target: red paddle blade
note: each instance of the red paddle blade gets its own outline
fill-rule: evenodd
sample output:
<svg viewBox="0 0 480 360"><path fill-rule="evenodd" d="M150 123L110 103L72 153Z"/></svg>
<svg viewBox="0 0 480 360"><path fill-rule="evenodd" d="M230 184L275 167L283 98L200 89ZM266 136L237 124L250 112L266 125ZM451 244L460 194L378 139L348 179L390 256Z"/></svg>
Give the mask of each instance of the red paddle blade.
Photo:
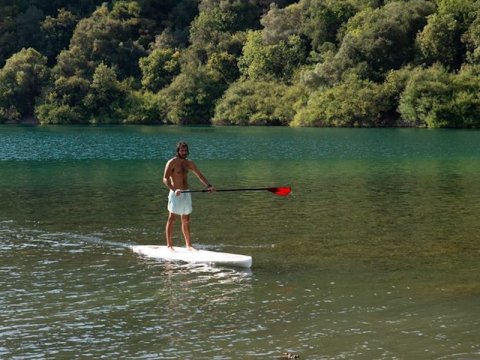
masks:
<svg viewBox="0 0 480 360"><path fill-rule="evenodd" d="M291 191L291 187L275 187L271 188L268 188L267 190L279 196L285 196L289 195Z"/></svg>

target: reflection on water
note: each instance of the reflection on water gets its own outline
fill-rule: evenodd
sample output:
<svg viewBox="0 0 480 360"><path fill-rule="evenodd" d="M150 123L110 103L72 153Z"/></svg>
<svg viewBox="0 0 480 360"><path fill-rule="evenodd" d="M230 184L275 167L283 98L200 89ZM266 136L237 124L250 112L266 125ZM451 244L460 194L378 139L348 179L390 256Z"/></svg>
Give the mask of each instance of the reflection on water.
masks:
<svg viewBox="0 0 480 360"><path fill-rule="evenodd" d="M2 258L0 289L4 306L1 315L2 320L1 335L5 347L0 347L0 355L8 357L15 348L18 355L41 354L48 356L74 354L85 351L84 345L97 345L100 349L90 348L90 355L97 358L96 353L112 357L135 353L142 354L142 337L155 337L155 346L151 355L165 354L177 359L181 351L175 344L180 339L184 341L186 333L193 347L216 332L228 340L228 333L233 334L235 326L228 323L232 309L245 292L251 291L253 275L250 271L147 260L131 253L124 244L103 240L99 237L64 233L51 234L26 228L21 230L10 223L3 223L0 230L0 254ZM118 347L120 339L130 337L139 339L139 345L132 341L128 347ZM192 322L199 323L194 332L191 328Z"/></svg>
<svg viewBox="0 0 480 360"><path fill-rule="evenodd" d="M479 319L471 316L477 312L477 296L464 296L451 303L452 294L446 289L430 288L422 289L425 280L420 272L415 279L408 272L380 273L375 275L360 268L357 274L325 270L296 272L277 277L272 269L242 270L166 262L141 257L128 250L126 244L104 240L101 236L64 233L47 233L33 228L21 228L12 222L2 222L0 229L0 255L2 259L0 283L2 357L21 356L63 357L81 353L88 357L193 358L237 359L239 355L255 358L277 358L283 351L292 350L316 359L373 358L417 357L421 348L426 357L435 358L447 353L464 357L466 344L475 344Z"/></svg>

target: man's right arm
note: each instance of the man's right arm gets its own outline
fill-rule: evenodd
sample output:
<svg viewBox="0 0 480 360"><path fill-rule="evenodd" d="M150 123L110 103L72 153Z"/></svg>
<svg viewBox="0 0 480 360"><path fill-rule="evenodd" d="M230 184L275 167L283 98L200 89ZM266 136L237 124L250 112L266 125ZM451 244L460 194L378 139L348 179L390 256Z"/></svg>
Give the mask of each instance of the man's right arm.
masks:
<svg viewBox="0 0 480 360"><path fill-rule="evenodd" d="M170 175L172 171L172 160L169 160L166 165L164 170L163 181L164 185L168 188L173 191L175 191L174 187L173 189L173 184L171 183L171 179Z"/></svg>

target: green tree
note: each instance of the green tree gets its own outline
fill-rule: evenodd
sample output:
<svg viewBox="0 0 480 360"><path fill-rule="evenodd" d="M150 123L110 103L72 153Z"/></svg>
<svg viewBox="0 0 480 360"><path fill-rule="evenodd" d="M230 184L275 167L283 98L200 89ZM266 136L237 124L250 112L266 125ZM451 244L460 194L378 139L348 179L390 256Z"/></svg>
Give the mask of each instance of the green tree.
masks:
<svg viewBox="0 0 480 360"><path fill-rule="evenodd" d="M258 80L278 80L289 81L292 77L296 68L300 66L305 60L305 48L303 43L298 35L290 35L287 40L281 40L278 44L270 45L265 45L262 39L261 31L249 31L247 34L247 40L243 49L243 55L239 61L239 67L242 74L245 79Z"/></svg>
<svg viewBox="0 0 480 360"><path fill-rule="evenodd" d="M460 123L459 125L455 124L453 126L472 128L480 128L480 123L480 65L465 65L458 73L454 75L453 83L454 93L454 101L455 118L457 118Z"/></svg>
<svg viewBox="0 0 480 360"><path fill-rule="evenodd" d="M198 0L164 0L160 1L154 0L139 0L140 8L140 15L142 24L139 42L146 49L149 45L153 48L165 47L180 48L184 48L188 46L189 29L193 20L198 14ZM155 41L156 44L152 46Z"/></svg>
<svg viewBox="0 0 480 360"><path fill-rule="evenodd" d="M191 67L193 68L206 65L213 71L217 71L219 75L226 82L234 81L239 74L236 59L240 54L243 46L244 38L241 34L246 25L241 19L243 10L241 4L247 2L231 1L222 1L218 2L202 1L200 5L200 13L194 20L191 25L190 38L191 45L183 58L184 68Z"/></svg>
<svg viewBox="0 0 480 360"><path fill-rule="evenodd" d="M117 123L122 121L123 117L123 111L122 107L126 100L128 92L127 92L122 83L119 82L115 70L102 63L103 64L98 65L94 73L92 82L88 93L84 99L84 104L93 116L90 121L93 123Z"/></svg>
<svg viewBox="0 0 480 360"><path fill-rule="evenodd" d="M408 82L404 91L401 96L399 104L399 111L404 119L411 123L431 127L441 127L446 125L446 123L441 124L443 121L441 113L444 111L450 112L446 103L451 96L449 86L452 77L442 65L436 65L426 69L417 68Z"/></svg>
<svg viewBox="0 0 480 360"><path fill-rule="evenodd" d="M90 86L90 82L86 79L76 75L67 77L61 76L56 79L51 86L45 88L42 95L41 100L35 110L36 115L40 123L45 124L77 124L86 123L88 119L87 111L83 103L83 101L89 90Z"/></svg>
<svg viewBox="0 0 480 360"><path fill-rule="evenodd" d="M77 75L85 78L89 77L90 78L93 72L93 63L88 60L84 51L80 47L73 45L67 50L61 51L57 58L57 64L53 67L52 71L56 77L62 76L67 77Z"/></svg>
<svg viewBox="0 0 480 360"><path fill-rule="evenodd" d="M154 124L165 123L166 121L165 109L162 107L157 95L151 92L142 92L133 90L128 93L125 105L124 118L123 122L133 124Z"/></svg>
<svg viewBox="0 0 480 360"><path fill-rule="evenodd" d="M227 41L231 34L231 30L234 26L235 20L235 15L230 12L223 12L219 7L215 7L209 11L201 11L192 23L191 27L190 38L191 43L198 47L203 48L208 53L212 52L212 50L216 50L223 42Z"/></svg>
<svg viewBox="0 0 480 360"><path fill-rule="evenodd" d="M421 124L415 121L408 121L400 116L398 109L400 99L408 83L417 70L417 69L412 66L407 66L397 70L393 70L388 73L383 84L384 89L383 90L388 102L388 109L383 115L385 127L386 126L413 127Z"/></svg>
<svg viewBox="0 0 480 360"><path fill-rule="evenodd" d="M124 1L120 1L115 4L111 14L106 6L99 7L90 17L80 20L72 36L69 49L63 52L62 59L75 57L75 60L70 60L70 65L74 65L73 70L76 74L78 71L85 72L90 77L98 65L102 63L116 68L121 79L131 76L139 76L138 60L144 53L144 49L136 41L136 32L138 28L138 17L139 9L136 1L126 5ZM58 61L59 72L65 74L72 71L70 68L64 69L65 61Z"/></svg>
<svg viewBox="0 0 480 360"><path fill-rule="evenodd" d="M452 14L446 14L442 16L435 14L430 17L427 25L418 37L418 44L426 63L430 65L436 62L440 62L445 65L453 69L459 67L462 62L462 58L465 51L463 50L459 40L461 35L457 21Z"/></svg>
<svg viewBox="0 0 480 360"><path fill-rule="evenodd" d="M77 16L63 8L59 9L56 17L48 16L41 22L41 30L43 37L43 47L42 45L43 53L49 58L49 64L53 64L56 57L62 50L68 48L69 43L75 27L78 21Z"/></svg>
<svg viewBox="0 0 480 360"><path fill-rule="evenodd" d="M5 66L0 71L0 105L1 111L4 115L13 114L15 118L22 117L29 117L33 116L36 99L40 95L42 87L46 85L49 80L50 72L47 66L47 59L34 49L28 48L20 51L7 60Z"/></svg>
<svg viewBox="0 0 480 360"><path fill-rule="evenodd" d="M438 12L430 16L427 24L419 35L417 41L425 62L429 65L438 62L451 69L459 69L465 58L466 48L464 43L462 37L474 20L480 8L480 2L476 0L438 0Z"/></svg>
<svg viewBox="0 0 480 360"><path fill-rule="evenodd" d="M471 64L480 64L480 12L477 12L477 16L468 29L462 36L462 42L465 44L467 52L466 53L466 57L467 61Z"/></svg>
<svg viewBox="0 0 480 360"><path fill-rule="evenodd" d="M172 49L154 49L148 57L141 58L139 61L140 68L142 73L142 86L146 89L153 92L157 92L171 82L175 76L179 74L180 70L180 52Z"/></svg>
<svg viewBox="0 0 480 360"><path fill-rule="evenodd" d="M68 105L58 104L45 103L40 105L35 109L35 113L41 125L42 124L81 124L86 123L86 117L81 108L77 107L73 107Z"/></svg>
<svg viewBox="0 0 480 360"><path fill-rule="evenodd" d="M389 110L389 99L383 91L383 86L368 80L363 80L355 76L351 76L341 83L334 87L313 92L309 97L305 107L299 109L291 125L296 126L344 127L373 127L382 125L383 114Z"/></svg>
<svg viewBox="0 0 480 360"><path fill-rule="evenodd" d="M249 29L258 29L260 25L259 21L262 14L266 12L270 3L262 0L256 1L258 0L201 0L199 6L200 12L208 12L217 10L218 8L221 12L230 14L233 16L233 20L228 27L230 32L243 31Z"/></svg>
<svg viewBox="0 0 480 360"><path fill-rule="evenodd" d="M3 66L7 58L18 52L23 48L34 48L43 54L49 56L49 64L52 64L50 56L47 52L45 47L49 41L44 38L45 33L41 30L42 24L47 18L56 16L58 9L65 9L79 17L83 17L95 10L95 7L101 4L105 0L83 0L79 1L61 0L42 1L22 0L10 0L8 1L0 1L0 68Z"/></svg>
<svg viewBox="0 0 480 360"><path fill-rule="evenodd" d="M217 81L213 75L204 68L199 68L191 73L184 72L177 76L169 86L160 91L159 96L160 106L166 109L166 120L170 123L183 125L192 124L208 124L213 116L215 103L225 89L225 86Z"/></svg>
<svg viewBox="0 0 480 360"><path fill-rule="evenodd" d="M398 69L415 60L415 41L417 32L426 24L426 17L434 11L434 7L430 2L422 0L413 0L407 2L393 1L378 9L366 9L358 13L348 21L345 33L338 51L334 56L316 68L317 76L324 81L332 84L339 81L345 74L347 75L353 71L362 77L377 81L382 81L389 70Z"/></svg>
<svg viewBox="0 0 480 360"><path fill-rule="evenodd" d="M302 33L310 39L312 49L318 52L322 52L322 47L326 42L336 44L339 40L339 33L342 27L347 23L348 19L354 16L362 8L357 5L355 1L347 0L304 0L300 2L303 6L302 17ZM364 6L370 7L367 1ZM372 4L372 8L377 7Z"/></svg>
<svg viewBox="0 0 480 360"><path fill-rule="evenodd" d="M237 64L237 60L235 56L225 51L223 52L215 53L211 55L207 63L206 67L212 74L216 74L221 83L230 84L234 82L240 76L239 70Z"/></svg>
<svg viewBox="0 0 480 360"><path fill-rule="evenodd" d="M244 81L238 81L228 88L221 100L217 103L213 123L218 124L243 125L287 125L293 118L294 114L293 105L298 94L291 96L292 92L288 86L281 82L277 81L266 81L246 80Z"/></svg>
<svg viewBox="0 0 480 360"><path fill-rule="evenodd" d="M264 43L268 45L277 44L282 41L288 41L288 38L292 35L300 35L302 31L302 14L303 8L301 4L293 4L281 10L275 3L271 3L269 12L262 17L261 22L263 27L262 34L262 39Z"/></svg>
<svg viewBox="0 0 480 360"><path fill-rule="evenodd" d="M404 119L413 123L419 123L431 128L446 127L480 127L480 120L478 116L480 109L480 82L479 69L475 67L467 67L457 74L450 73L441 65L435 65L426 69L417 69L409 81L400 99L399 110Z"/></svg>

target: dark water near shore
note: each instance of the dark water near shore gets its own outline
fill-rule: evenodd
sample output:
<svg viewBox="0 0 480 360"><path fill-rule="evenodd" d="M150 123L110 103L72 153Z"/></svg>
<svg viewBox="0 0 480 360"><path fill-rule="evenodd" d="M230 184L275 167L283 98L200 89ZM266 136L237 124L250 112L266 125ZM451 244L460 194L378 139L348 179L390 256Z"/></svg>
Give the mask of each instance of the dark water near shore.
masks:
<svg viewBox="0 0 480 360"><path fill-rule="evenodd" d="M440 131L396 129L191 128L163 127L34 127L3 126L0 135L0 359L85 358L170 359L276 359L285 351L297 352L303 359L480 359L480 139L479 131ZM161 183L164 164L172 155L177 140L187 140L194 161L217 188L293 186L290 197L278 197L268 192L193 194L192 236L195 247L253 255L252 271L159 262L138 257L129 250L127 245L164 243L167 192ZM184 245L177 226L174 241L177 246ZM201 187L192 177L191 188Z"/></svg>

